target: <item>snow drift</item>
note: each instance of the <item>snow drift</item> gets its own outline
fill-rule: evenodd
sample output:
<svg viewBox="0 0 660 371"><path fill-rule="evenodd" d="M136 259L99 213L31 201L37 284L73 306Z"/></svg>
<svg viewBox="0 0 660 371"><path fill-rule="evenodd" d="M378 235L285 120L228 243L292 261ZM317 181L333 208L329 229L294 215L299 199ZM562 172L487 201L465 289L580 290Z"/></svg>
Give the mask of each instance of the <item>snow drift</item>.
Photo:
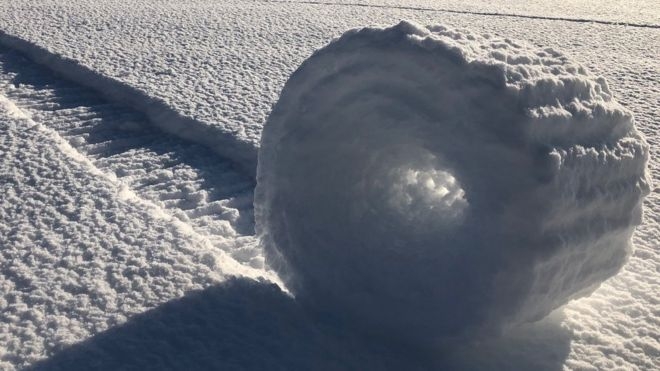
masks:
<svg viewBox="0 0 660 371"><path fill-rule="evenodd" d="M483 331L492 331L541 318L571 300L588 294L621 268L631 250L631 234L641 218L641 202L651 186L646 174L649 147L634 126L631 113L615 102L606 83L552 49L540 50L524 43L437 26L424 27L404 22L390 28L368 28L349 31L305 61L288 81L264 129L260 149L255 200L256 226L271 266L275 268L298 299L318 312L333 312L371 332L396 334L409 339L434 339Z"/></svg>

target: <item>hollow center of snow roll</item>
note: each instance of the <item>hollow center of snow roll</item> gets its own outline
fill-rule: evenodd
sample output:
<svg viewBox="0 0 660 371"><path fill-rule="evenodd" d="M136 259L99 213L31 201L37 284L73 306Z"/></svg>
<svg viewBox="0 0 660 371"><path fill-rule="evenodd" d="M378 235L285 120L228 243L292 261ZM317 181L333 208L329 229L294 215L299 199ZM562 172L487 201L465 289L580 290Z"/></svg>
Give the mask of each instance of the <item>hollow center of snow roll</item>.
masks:
<svg viewBox="0 0 660 371"><path fill-rule="evenodd" d="M382 159L379 166L380 174L370 174L368 179L364 180L365 192L365 199L369 200L372 212L380 215L372 215L381 218L385 215L392 214L392 218L398 219L401 224L413 229L418 233L424 233L424 230L445 230L456 226L463 220L468 204L464 190L459 182L447 167L443 167L441 162L432 154L415 148L413 152L422 153L412 157L415 160L401 166L395 158L404 156L396 150L388 153L386 157L396 157L389 161ZM410 156L411 148L406 150Z"/></svg>
<svg viewBox="0 0 660 371"><path fill-rule="evenodd" d="M392 181L390 204L403 215L415 217L417 215L421 216L421 221L434 217L438 221L449 223L460 220L468 204L465 198L465 193L456 179L451 173L441 170L423 170L408 169L397 172L398 180Z"/></svg>

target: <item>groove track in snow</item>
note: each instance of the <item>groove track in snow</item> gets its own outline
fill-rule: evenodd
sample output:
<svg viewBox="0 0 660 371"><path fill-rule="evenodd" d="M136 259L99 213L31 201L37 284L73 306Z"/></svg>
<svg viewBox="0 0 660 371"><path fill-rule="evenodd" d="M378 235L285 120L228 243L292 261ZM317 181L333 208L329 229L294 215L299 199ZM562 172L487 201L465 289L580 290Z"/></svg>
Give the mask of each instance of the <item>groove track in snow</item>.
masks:
<svg viewBox="0 0 660 371"><path fill-rule="evenodd" d="M338 3L326 1L298 0L256 0L261 2L272 3L299 4L304 4L330 6L359 7L407 10L461 14L514 18L535 19L539 20L558 21L582 23L594 23L598 24L645 28L660 29L660 25L648 23L621 22L583 18L557 17L510 13L470 11L454 9L430 7L408 6L399 6L380 4L353 3L349 2L343 3Z"/></svg>
<svg viewBox="0 0 660 371"><path fill-rule="evenodd" d="M92 91L61 79L48 70L31 62L15 51L0 48L0 93L30 115L32 119L54 130L94 164L98 169L126 185L140 197L154 203L179 220L190 225L195 232L209 240L213 246L225 251L238 261L256 268L263 268L263 259L253 237L253 215L252 206L254 181L233 168L232 164L202 145L191 143L156 129L142 114L131 109L108 102Z"/></svg>

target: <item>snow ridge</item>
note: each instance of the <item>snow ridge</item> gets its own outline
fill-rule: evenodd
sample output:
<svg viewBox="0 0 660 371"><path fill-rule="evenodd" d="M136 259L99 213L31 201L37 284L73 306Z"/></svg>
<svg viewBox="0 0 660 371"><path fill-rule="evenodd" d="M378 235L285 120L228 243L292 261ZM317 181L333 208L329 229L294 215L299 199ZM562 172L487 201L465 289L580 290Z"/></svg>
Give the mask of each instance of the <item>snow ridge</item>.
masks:
<svg viewBox="0 0 660 371"><path fill-rule="evenodd" d="M206 147L185 141L151 127L144 116L126 107L108 103L90 90L56 78L50 72L26 60L15 52L0 51L0 91L15 102L33 118L48 125L72 145L71 150L88 161L105 176L125 185L127 192L155 204L161 211L174 217L205 236L212 246L227 251L243 263L263 269L261 253L253 242L252 190L254 183Z"/></svg>
<svg viewBox="0 0 660 371"><path fill-rule="evenodd" d="M0 29L0 45L22 52L35 62L43 65L65 77L69 80L86 87L93 89L108 99L135 109L146 115L151 123L165 131L183 138L206 146L215 152L232 161L248 176L254 176L256 168L257 148L234 133L228 132L219 127L212 127L198 121L191 117L187 117L169 107L165 101L152 97L141 91L119 81L98 73L75 60L62 56L43 47L9 34Z"/></svg>

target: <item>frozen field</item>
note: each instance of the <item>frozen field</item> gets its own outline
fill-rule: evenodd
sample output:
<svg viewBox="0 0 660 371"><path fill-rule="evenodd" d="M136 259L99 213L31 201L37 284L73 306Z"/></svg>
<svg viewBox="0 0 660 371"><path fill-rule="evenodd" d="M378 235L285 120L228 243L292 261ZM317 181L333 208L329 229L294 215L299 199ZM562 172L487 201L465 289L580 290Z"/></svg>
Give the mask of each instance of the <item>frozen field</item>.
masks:
<svg viewBox="0 0 660 371"><path fill-rule="evenodd" d="M607 0L595 2L578 0L559 2L550 2L539 0L526 1L516 0L511 1L501 0L452 1L414 0L401 1L389 0L353 0L324 1L296 1L301 3L332 4L340 4L350 6L385 7L392 8L426 10L435 10L459 13L471 13L485 15L498 15L512 17L527 17L543 19L559 19L579 21L591 21L607 23L635 24L645 26L657 25L660 19L657 9L657 4L652 0L639 0L624 2L617 0Z"/></svg>
<svg viewBox="0 0 660 371"><path fill-rule="evenodd" d="M73 2L4 3L0 23L4 42L19 48L29 48L37 60L44 50L35 49L8 36L14 36L54 53L64 59L77 61L76 67L49 54L41 55L51 67L85 85L92 85L148 114L159 127L204 144L252 171L261 128L286 79L310 53L349 28L397 23L401 19L410 19L424 24L439 23L454 27L468 27L476 32L497 34L563 50L574 59L608 78L621 100L629 106L652 106L650 92L657 89L657 28L628 27L577 22L566 22L401 9L313 4L240 1L133 2L112 1L99 4L86 1ZM646 119L644 112L637 112L640 122ZM533 8L538 13L544 8Z"/></svg>
<svg viewBox="0 0 660 371"><path fill-rule="evenodd" d="M429 357L406 350L393 351L347 342L348 335L332 333L327 324L312 322L283 294L271 286L240 281L220 285L230 275L273 278L254 239L252 203L257 150L263 124L289 75L315 50L351 27L395 24L401 19L471 29L474 33L498 35L564 51L572 59L607 79L618 101L634 112L638 128L646 135L651 147L651 174L660 185L658 157L660 142L660 9L655 1L617 2L570 2L557 6L544 2L448 1L441 6L432 1L278 2L256 1L61 1L0 1L0 183L3 194L0 204L0 368L25 367L42 359L41 368L83 369L92 362L102 368L233 367L237 369L303 368L323 362L329 369L440 368L451 364L455 369L514 369L647 370L660 369L660 221L658 193L652 192L645 202L645 222L634 235L635 253L624 269L590 297L573 302L541 324L510 335L506 340L461 346L450 356ZM164 336L176 340L175 345L158 342Z"/></svg>

